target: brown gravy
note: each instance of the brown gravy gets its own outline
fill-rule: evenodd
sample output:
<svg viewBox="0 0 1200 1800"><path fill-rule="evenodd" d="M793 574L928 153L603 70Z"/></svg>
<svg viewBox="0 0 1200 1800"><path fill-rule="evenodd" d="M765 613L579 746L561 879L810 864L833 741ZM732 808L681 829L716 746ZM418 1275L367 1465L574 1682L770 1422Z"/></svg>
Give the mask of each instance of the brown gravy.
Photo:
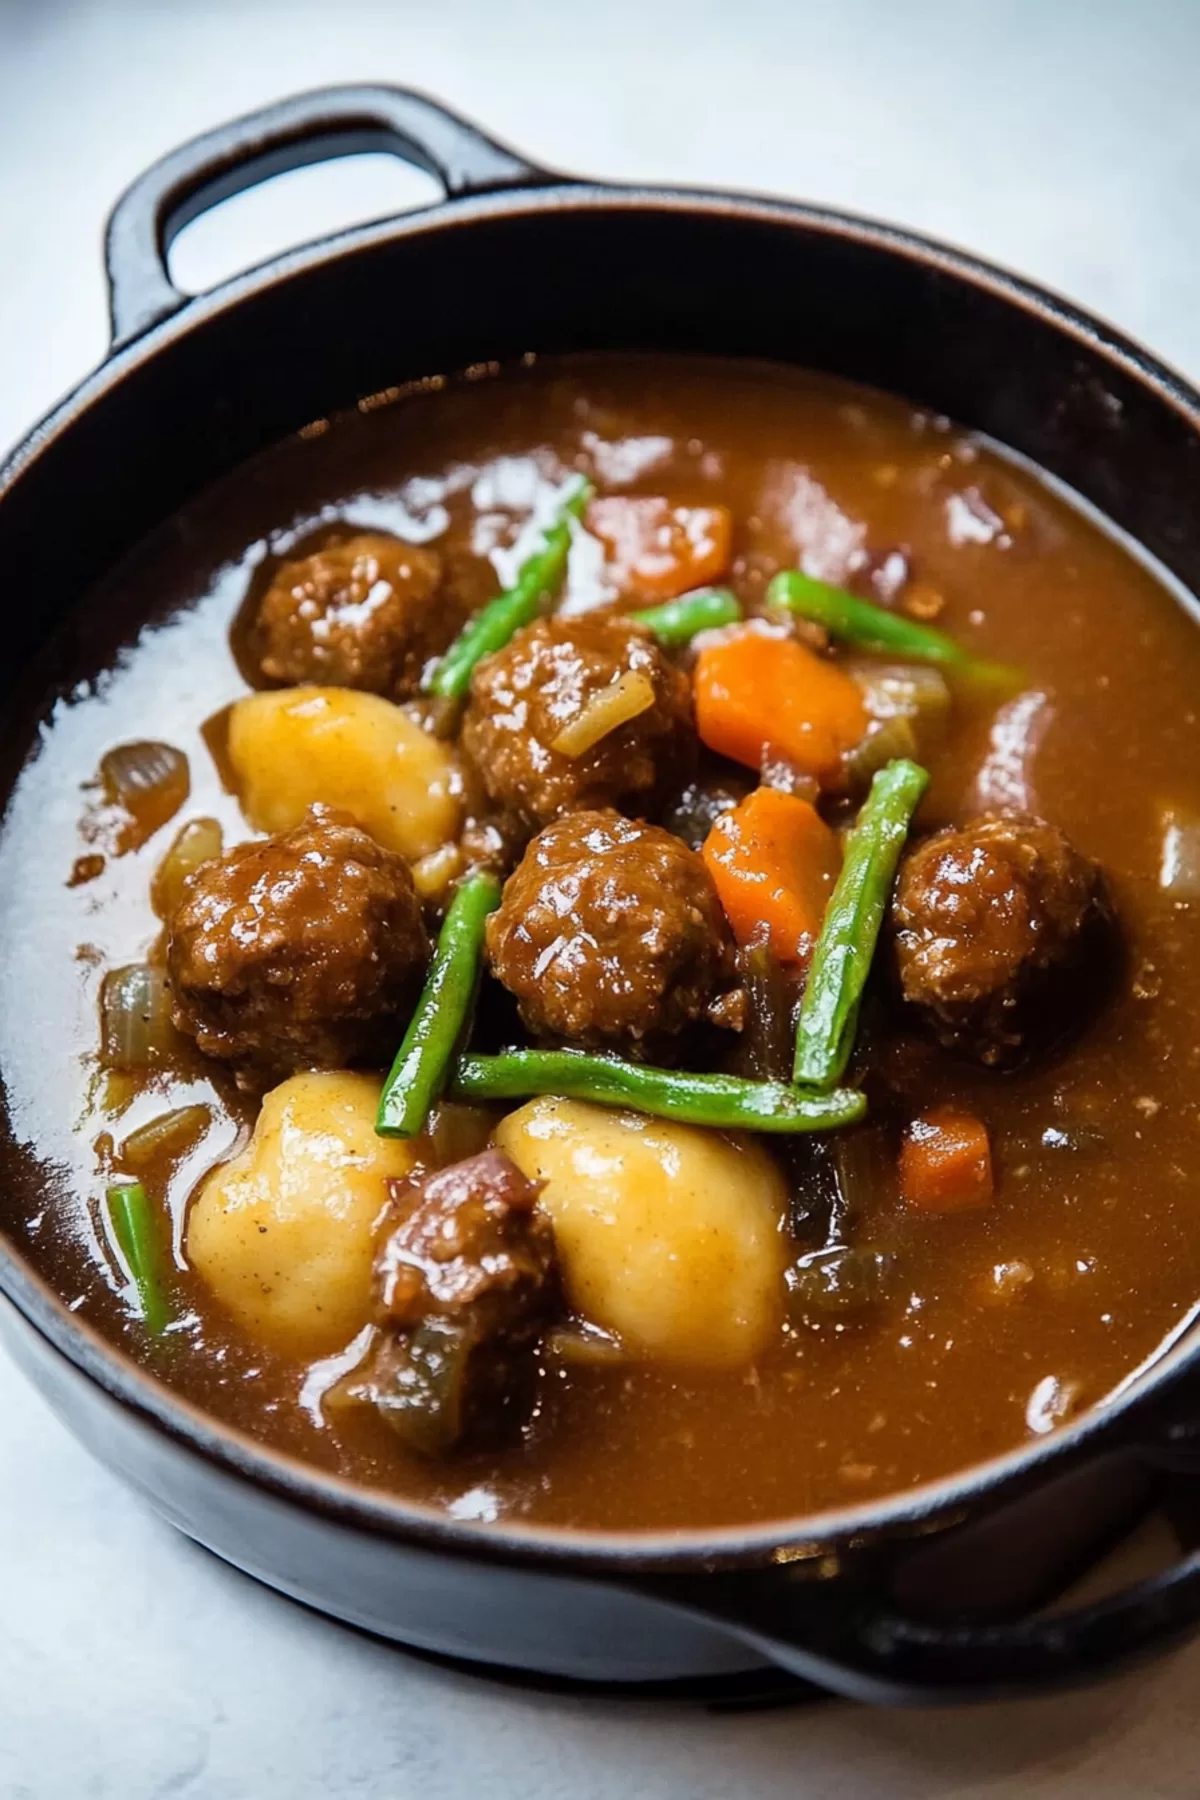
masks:
<svg viewBox="0 0 1200 1800"><path fill-rule="evenodd" d="M1197 1082L1200 951L1193 906L1159 887L1163 805L1200 813L1200 636L1180 602L1124 546L1033 473L897 401L780 368L626 357L550 363L317 425L203 493L80 603L81 629L57 650L56 697L43 708L0 835L0 1051L10 1123L4 1223L72 1305L216 1415L327 1468L485 1520L506 1517L620 1528L722 1525L793 1514L907 1488L1007 1448L1109 1392L1174 1332L1200 1297ZM984 1215L913 1217L881 1189L870 1234L893 1251L903 1278L872 1320L797 1331L752 1370L727 1375L547 1361L528 1439L505 1455L426 1466L407 1457L378 1423L330 1426L319 1402L331 1372L298 1367L243 1340L185 1268L182 1245L188 1195L251 1123L245 1100L198 1060L156 1078L113 1127L95 1109L97 992L104 969L141 958L158 932L146 890L174 827L70 886L100 756L129 737L160 738L187 752L193 790L182 817L214 815L234 843L248 831L202 736L203 724L245 689L229 646L229 628L260 560L335 518L483 556L513 540L539 487L581 463L618 490L730 504L736 517L735 584L746 598L802 548L810 571L838 582L864 550L887 583L889 560L944 603L938 626L1027 673L1028 689L1046 694L1035 771L1037 807L1108 871L1120 913L1126 954L1116 989L1088 1031L1044 1066L1010 1075L975 1069L891 1027L886 1053L917 1105L959 1101L988 1121L1000 1174L997 1201ZM96 1220L105 1177L96 1139L198 1098L213 1107L213 1126L165 1185L187 1326L147 1348ZM922 819L934 824L961 817L990 746L994 707L959 706ZM570 601L585 604L597 574L582 555L572 564ZM991 745L993 779L1019 766L1018 744ZM1032 1272L1024 1287L995 1272L1014 1263Z"/></svg>

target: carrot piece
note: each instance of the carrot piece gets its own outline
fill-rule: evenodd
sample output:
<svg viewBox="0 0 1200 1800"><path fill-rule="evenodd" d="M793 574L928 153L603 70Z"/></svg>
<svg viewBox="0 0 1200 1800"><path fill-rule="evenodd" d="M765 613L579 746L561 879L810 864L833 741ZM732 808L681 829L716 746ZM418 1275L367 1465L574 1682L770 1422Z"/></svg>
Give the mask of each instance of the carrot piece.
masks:
<svg viewBox="0 0 1200 1800"><path fill-rule="evenodd" d="M769 787L760 787L714 823L701 851L736 939L742 945L765 940L776 957L788 963L806 962L818 933L841 860L837 837L805 799Z"/></svg>
<svg viewBox="0 0 1200 1800"><path fill-rule="evenodd" d="M862 739L869 723L859 686L844 672L793 639L775 637L750 626L705 647L698 656L693 677L698 733L707 746L757 770L767 749L781 754L802 772L828 782L837 772L841 757Z"/></svg>
<svg viewBox="0 0 1200 1800"><path fill-rule="evenodd" d="M663 601L718 580L727 572L731 558L732 514L725 506L672 506L666 498L640 498L612 496L592 501L586 516L587 529L606 545L614 576L624 594Z"/></svg>
<svg viewBox="0 0 1200 1800"><path fill-rule="evenodd" d="M910 1123L900 1154L900 1189L907 1206L930 1213L954 1213L988 1206L995 1191L988 1129L978 1118L950 1107L937 1107Z"/></svg>

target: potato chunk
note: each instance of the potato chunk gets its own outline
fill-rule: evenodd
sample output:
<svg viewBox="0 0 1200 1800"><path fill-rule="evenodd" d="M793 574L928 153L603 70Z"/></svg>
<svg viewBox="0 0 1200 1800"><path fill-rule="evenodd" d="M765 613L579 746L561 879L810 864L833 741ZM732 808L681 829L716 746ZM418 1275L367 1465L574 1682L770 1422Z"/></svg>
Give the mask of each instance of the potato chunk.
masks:
<svg viewBox="0 0 1200 1800"><path fill-rule="evenodd" d="M587 1321L617 1335L630 1355L676 1363L730 1367L751 1361L768 1346L781 1321L786 1191L782 1175L767 1153L751 1141L561 1099L543 1097L504 1119L494 1140L529 1177L546 1183L539 1202L552 1218L568 1301Z"/></svg>
<svg viewBox="0 0 1200 1800"><path fill-rule="evenodd" d="M266 1094L253 1136L243 1151L207 1177L188 1215L186 1246L191 1265L252 1337L271 1348L306 1359L321 1357L347 1344L369 1318L374 1228L386 1202L385 1178L406 1176L418 1163L435 1165L479 1148L486 1136L485 1117L466 1108L442 1107L431 1139L384 1140L373 1131L381 1084L376 1076L338 1071L296 1075Z"/></svg>
<svg viewBox="0 0 1200 1800"><path fill-rule="evenodd" d="M417 724L403 709L376 695L343 688L299 687L256 693L236 702L229 713L228 750L246 817L255 828L274 834L297 826L314 803L346 810L383 846L414 861L431 853L456 835L460 817L455 765L446 747Z"/></svg>

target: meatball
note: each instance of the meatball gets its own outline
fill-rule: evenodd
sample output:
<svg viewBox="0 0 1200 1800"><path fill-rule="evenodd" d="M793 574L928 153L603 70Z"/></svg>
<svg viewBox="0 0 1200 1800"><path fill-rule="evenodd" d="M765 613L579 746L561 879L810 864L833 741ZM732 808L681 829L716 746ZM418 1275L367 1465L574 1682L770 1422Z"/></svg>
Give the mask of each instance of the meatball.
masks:
<svg viewBox="0 0 1200 1800"><path fill-rule="evenodd" d="M168 924L167 964L176 1026L194 1038L202 1052L235 1065L242 1084L258 1087L299 1069L339 1067L357 1061L383 1059L395 1048L397 1025L414 1000L430 951L412 878L405 859L382 848L347 815L315 806L301 824L287 833L241 845L196 869L183 885L182 896Z"/></svg>
<svg viewBox="0 0 1200 1800"><path fill-rule="evenodd" d="M408 1446L426 1454L480 1448L511 1436L528 1417L534 1397L537 1343L562 1304L550 1219L534 1210L539 1190L501 1150L491 1149L430 1176L389 1181L390 1202L375 1263L376 1316L382 1328L366 1360L350 1378L345 1398L369 1401Z"/></svg>
<svg viewBox="0 0 1200 1800"><path fill-rule="evenodd" d="M474 675L462 738L493 804L530 832L572 809L611 805L638 816L653 813L689 778L697 753L688 678L668 661L650 633L632 620L610 615L543 619L517 633L506 648L482 661ZM573 755L554 744L596 696L629 674L644 677L654 694L651 704Z"/></svg>
<svg viewBox="0 0 1200 1800"><path fill-rule="evenodd" d="M248 635L249 675L261 684L346 686L399 700L417 693L426 662L445 651L462 619L441 588L442 564L436 552L381 534L362 534L329 542L311 555L282 564L263 596Z"/></svg>
<svg viewBox="0 0 1200 1800"><path fill-rule="evenodd" d="M719 1023L736 1015L730 1004L735 970L732 942L713 883L700 857L663 828L628 820L610 809L571 813L547 826L531 843L505 887L501 905L487 923L487 949L493 973L516 998L523 1021L532 1034L596 1048L652 1049L706 1018Z"/></svg>
<svg viewBox="0 0 1200 1800"><path fill-rule="evenodd" d="M964 828L939 831L911 851L901 867L893 903L892 920L900 985L905 1000L920 1010L939 1042L990 1065L1012 1064L1075 1020L1079 1013L1088 974L1093 974L1112 924L1101 870L1077 852L1058 828L1030 815L983 815Z"/></svg>

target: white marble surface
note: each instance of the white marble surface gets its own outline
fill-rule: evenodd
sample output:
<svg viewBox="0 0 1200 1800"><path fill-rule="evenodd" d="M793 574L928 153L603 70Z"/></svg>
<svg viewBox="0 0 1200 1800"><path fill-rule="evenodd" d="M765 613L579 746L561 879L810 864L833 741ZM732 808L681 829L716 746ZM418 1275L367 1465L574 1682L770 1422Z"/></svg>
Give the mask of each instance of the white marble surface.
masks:
<svg viewBox="0 0 1200 1800"><path fill-rule="evenodd" d="M287 91L348 78L405 81L438 93L535 156L571 169L792 192L892 217L969 245L1075 295L1199 376L1200 7L1195 0L909 0L738 0L738 5L602 0L588 8L533 0L171 1L0 0L0 441L12 440L105 349L98 234L111 198L146 162L186 135ZM175 1537L81 1453L0 1359L0 1795L6 1800L314 1799L327 1796L581 1800L802 1796L822 1800L1184 1799L1200 1792L1200 1645L1094 1693L948 1713L904 1714L828 1705L739 1717L515 1691L425 1665L299 1611ZM296 238L416 201L428 184L377 159L289 180L193 227L176 255L180 274L197 285Z"/></svg>

